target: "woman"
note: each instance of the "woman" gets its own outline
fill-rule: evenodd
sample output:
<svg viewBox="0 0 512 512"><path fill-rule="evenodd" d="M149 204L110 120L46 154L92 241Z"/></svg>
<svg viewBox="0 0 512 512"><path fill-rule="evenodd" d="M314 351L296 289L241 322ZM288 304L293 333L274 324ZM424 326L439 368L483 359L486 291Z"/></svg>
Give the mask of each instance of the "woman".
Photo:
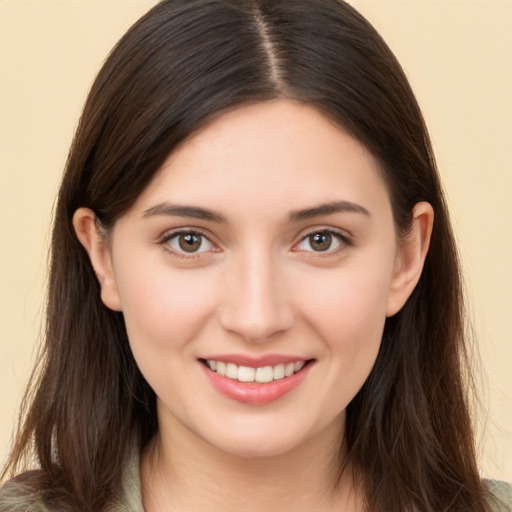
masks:
<svg viewBox="0 0 512 512"><path fill-rule="evenodd" d="M17 476L0 491L0 510L206 510L277 507L282 510L457 511L507 510L503 490L481 482L477 470L465 389L464 341L460 279L454 243L426 129L413 95L394 56L368 23L349 6L337 0L170 0L161 2L128 31L109 56L91 90L71 150L59 196L53 235L47 328L43 362L27 399L26 414L5 471L17 475L34 449L40 469Z"/></svg>

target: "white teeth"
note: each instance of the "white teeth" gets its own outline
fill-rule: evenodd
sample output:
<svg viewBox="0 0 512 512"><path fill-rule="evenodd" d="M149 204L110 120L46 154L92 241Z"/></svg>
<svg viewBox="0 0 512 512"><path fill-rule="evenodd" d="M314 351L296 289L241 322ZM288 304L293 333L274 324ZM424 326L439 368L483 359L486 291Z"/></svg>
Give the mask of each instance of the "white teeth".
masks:
<svg viewBox="0 0 512 512"><path fill-rule="evenodd" d="M279 364L273 367L269 366L256 368L244 366L238 366L232 363L226 363L221 361L207 360L206 363L210 369L220 375L242 382L247 382L268 383L274 380L279 380L288 377L301 370L306 365L304 361L293 362L286 364Z"/></svg>
<svg viewBox="0 0 512 512"><path fill-rule="evenodd" d="M292 375L294 373L295 369L295 364L293 363L288 363L285 368L285 376L288 377Z"/></svg>
<svg viewBox="0 0 512 512"><path fill-rule="evenodd" d="M273 368L270 366L265 366L267 367L263 367L257 368L255 378L256 382L263 383L271 382L273 379Z"/></svg>
<svg viewBox="0 0 512 512"><path fill-rule="evenodd" d="M216 372L220 375L225 376L226 372L226 364L222 362L218 361L216 363Z"/></svg>
<svg viewBox="0 0 512 512"><path fill-rule="evenodd" d="M255 369L250 367L243 366L239 366L241 367L238 367L238 380L242 382L252 382L254 381L255 373Z"/></svg>
<svg viewBox="0 0 512 512"><path fill-rule="evenodd" d="M305 363L302 361L298 362L296 362L294 366L294 371L297 372L303 367Z"/></svg>
<svg viewBox="0 0 512 512"><path fill-rule="evenodd" d="M238 375L238 366L232 363L227 363L225 376L232 379L237 379Z"/></svg>
<svg viewBox="0 0 512 512"><path fill-rule="evenodd" d="M280 364L276 366L275 366L273 370L273 376L274 380L278 380L284 378L285 376L285 366L284 364Z"/></svg>

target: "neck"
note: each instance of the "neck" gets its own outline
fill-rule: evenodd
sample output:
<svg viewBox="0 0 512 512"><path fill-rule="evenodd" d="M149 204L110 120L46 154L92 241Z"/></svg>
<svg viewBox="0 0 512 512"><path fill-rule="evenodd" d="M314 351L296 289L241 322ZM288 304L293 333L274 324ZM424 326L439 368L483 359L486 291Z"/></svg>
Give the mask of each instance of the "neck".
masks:
<svg viewBox="0 0 512 512"><path fill-rule="evenodd" d="M247 457L225 452L207 443L178 423L171 428L161 428L159 434L144 450L141 461L141 471L144 507L147 512L182 510L201 510L205 512L225 511L241 507L246 511L272 509L284 512L299 510L314 510L320 512L334 510L356 510L351 472L348 467L339 477L344 452L342 443L343 423L341 419L286 454L260 457Z"/></svg>

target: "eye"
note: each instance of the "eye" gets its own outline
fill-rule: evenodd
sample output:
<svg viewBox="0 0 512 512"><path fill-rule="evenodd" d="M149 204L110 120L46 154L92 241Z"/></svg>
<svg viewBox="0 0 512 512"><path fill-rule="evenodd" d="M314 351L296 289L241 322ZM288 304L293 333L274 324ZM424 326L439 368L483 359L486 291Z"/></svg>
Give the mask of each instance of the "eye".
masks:
<svg viewBox="0 0 512 512"><path fill-rule="evenodd" d="M323 230L311 233L304 237L297 246L298 250L306 251L321 252L333 251L341 246L345 241L341 234Z"/></svg>
<svg viewBox="0 0 512 512"><path fill-rule="evenodd" d="M214 246L204 235L198 232L182 232L180 233L176 233L168 237L165 241L174 251L181 253L199 253L212 250Z"/></svg>

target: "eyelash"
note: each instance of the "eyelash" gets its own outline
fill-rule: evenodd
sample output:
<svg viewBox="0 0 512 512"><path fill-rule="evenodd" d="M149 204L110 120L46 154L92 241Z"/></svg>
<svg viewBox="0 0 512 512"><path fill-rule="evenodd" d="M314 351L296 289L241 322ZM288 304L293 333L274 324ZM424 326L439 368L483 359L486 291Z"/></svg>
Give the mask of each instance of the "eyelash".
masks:
<svg viewBox="0 0 512 512"><path fill-rule="evenodd" d="M220 252L220 249L215 249L216 245L212 242L208 236L199 229L182 229L180 230L171 232L164 235L158 242L167 251L177 258L184 258L189 260L201 257L204 252ZM328 248L324 251L304 250L302 251L310 253L316 257L325 257L334 256L352 246L353 242L350 237L335 230L331 229L316 229L309 232L301 238L299 242L294 245L292 250L299 253L301 249L294 249L315 235L328 235L337 240L339 245L333 249ZM214 249L209 249L197 252L189 252L177 250L169 244L173 239L177 239L183 235L194 235L202 238L201 247L205 241L213 246Z"/></svg>
<svg viewBox="0 0 512 512"><path fill-rule="evenodd" d="M310 231L304 236L301 239L294 247L298 246L315 235L329 235L338 241L338 246L333 249L329 248L324 251L316 251L312 250L308 251L313 257L329 257L337 255L353 245L353 242L350 237L345 234L343 234L336 230L325 228L324 229L320 228L315 230Z"/></svg>
<svg viewBox="0 0 512 512"><path fill-rule="evenodd" d="M188 260L198 258L204 253L210 250L195 252L189 252L177 250L170 245L170 243L173 239L177 239L183 235L194 235L202 238L201 245L206 241L214 247L216 247L214 243L209 238L205 233L198 229L184 229L165 234L158 242L167 251L176 257L183 258ZM215 252L219 252L219 249L212 251Z"/></svg>

